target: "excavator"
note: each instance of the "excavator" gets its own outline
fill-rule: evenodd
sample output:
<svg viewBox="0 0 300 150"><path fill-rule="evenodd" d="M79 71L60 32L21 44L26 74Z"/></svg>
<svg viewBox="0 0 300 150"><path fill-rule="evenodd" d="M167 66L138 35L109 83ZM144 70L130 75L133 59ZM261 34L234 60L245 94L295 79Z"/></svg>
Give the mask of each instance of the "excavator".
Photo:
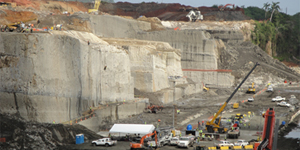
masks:
<svg viewBox="0 0 300 150"><path fill-rule="evenodd" d="M157 105L152 105L152 104L149 106L147 106L146 110L151 113L155 113L160 110L161 112L163 108L163 106Z"/></svg>
<svg viewBox="0 0 300 150"><path fill-rule="evenodd" d="M101 3L101 0L95 0L94 7L93 9L88 9L88 13L95 12L97 12Z"/></svg>
<svg viewBox="0 0 300 150"><path fill-rule="evenodd" d="M147 138L154 135L155 139L155 144L158 145L157 140L158 142L157 133L155 130L153 133L149 133L144 136L140 139L140 143L133 143L131 142L130 144L131 150L143 149L144 147L144 142L145 138Z"/></svg>
<svg viewBox="0 0 300 150"><path fill-rule="evenodd" d="M235 5L233 4L225 4L227 5L223 6L222 5L218 7L220 11L224 11L224 9L228 6L233 6L233 8L232 8L233 10Z"/></svg>
<svg viewBox="0 0 300 150"><path fill-rule="evenodd" d="M254 87L254 83L253 81L251 87L250 85L247 91L247 93L254 93L255 95L256 91L255 86Z"/></svg>
<svg viewBox="0 0 300 150"><path fill-rule="evenodd" d="M226 101L221 107L218 111L214 116L212 120L207 122L206 125L206 129L209 133L213 133L217 131L220 133L223 133L227 131L229 129L222 127L221 122L221 117L218 118L218 117L227 105L228 103L232 98L241 86L254 70L259 64L260 63L256 63L254 66L242 81L230 96Z"/></svg>
<svg viewBox="0 0 300 150"><path fill-rule="evenodd" d="M24 20L26 21L21 22L13 23L5 25L1 28L1 32L13 32L15 30L18 32L22 32L24 29L24 27L22 27L22 23L24 24L25 23L30 21L37 20L37 18L33 18L35 19Z"/></svg>

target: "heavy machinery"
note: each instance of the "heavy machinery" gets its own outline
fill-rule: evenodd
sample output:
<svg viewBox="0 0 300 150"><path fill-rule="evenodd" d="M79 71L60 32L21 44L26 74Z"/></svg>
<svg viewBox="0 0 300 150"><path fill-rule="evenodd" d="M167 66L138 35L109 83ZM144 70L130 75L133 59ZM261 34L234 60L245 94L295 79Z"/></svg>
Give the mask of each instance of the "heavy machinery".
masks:
<svg viewBox="0 0 300 150"><path fill-rule="evenodd" d="M207 122L206 125L206 130L211 133L215 133L213 132L218 131L219 133L223 133L227 131L229 129L227 129L223 127L222 128L221 121L220 122L221 118L221 117L217 118L227 105L230 100L231 100L234 95L245 81L254 70L254 69L260 64L256 63L249 73L246 76L234 91L226 101L221 107L218 111L214 116L212 120ZM216 119L218 118L218 120Z"/></svg>
<svg viewBox="0 0 300 150"><path fill-rule="evenodd" d="M254 82L252 82L252 85L248 87L248 89L246 93L254 93L255 94L256 93L256 89L254 85Z"/></svg>
<svg viewBox="0 0 300 150"><path fill-rule="evenodd" d="M200 11L196 11L192 10L185 16L189 18L189 21L194 22L197 20L203 20L203 14L202 16Z"/></svg>
<svg viewBox="0 0 300 150"><path fill-rule="evenodd" d="M158 113L156 112L160 110L161 112L163 110L163 106L161 105L149 105L151 106L147 106L146 111L150 113Z"/></svg>
<svg viewBox="0 0 300 150"><path fill-rule="evenodd" d="M233 8L232 8L233 10L235 5L233 4L227 4L224 6L222 5L218 7L220 11L224 11L224 9L228 6L233 6Z"/></svg>
<svg viewBox="0 0 300 150"><path fill-rule="evenodd" d="M209 89L206 84L203 84L203 91L207 92L208 90L209 92Z"/></svg>
<svg viewBox="0 0 300 150"><path fill-rule="evenodd" d="M277 142L277 137L278 131L276 131L275 130L275 135L272 134L274 133L274 128L277 129L275 126L275 112L273 108L269 108L263 116L265 118L263 131L262 136L263 141L261 142L256 142L254 145L254 150L276 150ZM278 123L276 123L276 125L278 128ZM274 136L274 140L273 137L273 136ZM274 144L273 142L274 141Z"/></svg>
<svg viewBox="0 0 300 150"><path fill-rule="evenodd" d="M97 12L101 3L101 0L95 0L94 4L94 8L92 9L88 9L88 13L95 12Z"/></svg>
<svg viewBox="0 0 300 150"><path fill-rule="evenodd" d="M24 23L35 20L37 20L37 18L33 18L35 19L31 19L21 22L13 23L5 25L1 28L1 32L12 32L16 30L17 32L21 32L25 29L25 25Z"/></svg>
<svg viewBox="0 0 300 150"><path fill-rule="evenodd" d="M145 138L147 138L151 136L154 136L155 140L155 144L158 145L157 142L157 133L155 130L153 133L149 133L144 136L140 139L140 143L133 143L131 142L130 144L131 150L142 149L144 148L144 142Z"/></svg>

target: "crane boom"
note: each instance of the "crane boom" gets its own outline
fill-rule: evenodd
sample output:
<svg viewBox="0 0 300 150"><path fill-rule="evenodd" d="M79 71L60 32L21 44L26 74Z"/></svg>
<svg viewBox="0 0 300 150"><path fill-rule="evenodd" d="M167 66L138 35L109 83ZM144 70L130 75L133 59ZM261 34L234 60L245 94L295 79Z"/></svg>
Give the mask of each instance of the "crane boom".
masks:
<svg viewBox="0 0 300 150"><path fill-rule="evenodd" d="M211 121L206 123L207 130L210 132L210 131L213 132L212 129L213 127L211 126L216 126L216 124L214 123L216 119L224 109L227 105L228 103L232 98L241 86L250 75L259 64L260 63L256 63L255 65L246 76L234 91L226 101L221 107L218 111L214 116L212 120Z"/></svg>

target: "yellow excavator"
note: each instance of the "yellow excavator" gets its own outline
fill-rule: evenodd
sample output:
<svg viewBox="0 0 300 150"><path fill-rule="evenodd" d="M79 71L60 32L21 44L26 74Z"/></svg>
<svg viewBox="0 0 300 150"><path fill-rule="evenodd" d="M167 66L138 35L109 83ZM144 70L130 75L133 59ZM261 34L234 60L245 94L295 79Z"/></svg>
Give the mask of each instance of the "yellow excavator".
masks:
<svg viewBox="0 0 300 150"><path fill-rule="evenodd" d="M94 5L94 9L88 9L88 13L95 12L97 12L101 3L101 0L95 0Z"/></svg>
<svg viewBox="0 0 300 150"><path fill-rule="evenodd" d="M254 70L259 64L257 62L255 65L243 80L234 91L226 101L221 107L218 111L214 116L212 120L207 122L206 124L206 128L207 132L212 133L216 132L216 131L220 133L224 133L227 132L228 129L222 126L221 123L221 117L218 118L218 117L227 105L230 100L231 100L234 95L245 81Z"/></svg>
<svg viewBox="0 0 300 150"><path fill-rule="evenodd" d="M256 91L254 90L256 90L254 84L254 83L253 81L251 87L250 85L247 91L247 93L254 93L254 95Z"/></svg>
<svg viewBox="0 0 300 150"><path fill-rule="evenodd" d="M37 20L37 18L33 18L35 19L24 20L26 21L20 22L18 22L4 25L1 29L1 32L12 32L16 30L18 32L22 32L24 29L24 27L22 27L22 23L24 24L25 23L30 21Z"/></svg>

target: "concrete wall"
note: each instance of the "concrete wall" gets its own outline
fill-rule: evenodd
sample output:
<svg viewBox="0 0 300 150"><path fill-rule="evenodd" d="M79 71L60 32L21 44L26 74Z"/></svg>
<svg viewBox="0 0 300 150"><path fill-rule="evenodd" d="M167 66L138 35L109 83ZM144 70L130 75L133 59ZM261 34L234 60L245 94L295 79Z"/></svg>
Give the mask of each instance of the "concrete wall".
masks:
<svg viewBox="0 0 300 150"><path fill-rule="evenodd" d="M0 33L0 51L1 55L0 80L0 113L7 113L17 112L24 118L41 122L63 121L71 119L78 116L82 110L86 110L91 105L96 105L102 101L113 101L127 99L125 100L133 99L133 81L130 70L130 62L128 54L123 50L110 45L92 34L84 32L73 32L55 32L51 34L26 34L4 33ZM92 44L87 44L88 39Z"/></svg>

